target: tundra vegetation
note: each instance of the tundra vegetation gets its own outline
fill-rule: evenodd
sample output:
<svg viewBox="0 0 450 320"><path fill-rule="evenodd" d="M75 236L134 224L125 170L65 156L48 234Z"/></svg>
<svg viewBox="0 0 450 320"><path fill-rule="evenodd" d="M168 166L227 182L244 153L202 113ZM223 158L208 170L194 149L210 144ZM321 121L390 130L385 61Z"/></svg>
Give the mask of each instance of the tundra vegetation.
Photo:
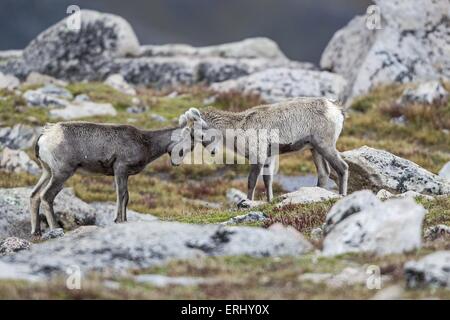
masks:
<svg viewBox="0 0 450 320"><path fill-rule="evenodd" d="M64 279L56 278L46 284L7 280L0 280L0 298L258 298L371 298L376 292L367 289L365 284L357 283L334 288L300 279L304 273L340 273L349 265L361 266L375 264L381 266L381 273L390 277L385 286L403 286L403 265L405 261L421 257L435 250L450 250L447 242L426 243L422 249L412 252L381 257L365 254L347 254L343 256L316 259L311 255L295 258L260 258L236 257L206 258L199 261L175 261L164 266L135 272L177 276L204 276L214 278L214 283L189 286L171 286L160 288L147 284L140 284L125 277L113 279L93 273L82 290L66 290ZM343 151L366 145L386 150L417 163L432 172L437 173L450 158L449 148L450 144L450 103L429 106L417 104L407 110L397 108L396 103L406 85L394 85L377 88L354 101L349 108L343 131L337 143L337 149ZM249 169L247 165L184 165L173 168L167 155L156 160L139 174L129 178L129 208L139 212L152 214L163 220L193 223L218 223L244 213L227 204L226 193L230 187L245 190L247 186L246 175ZM178 95L170 95L170 90L160 91L138 87L137 94L143 105L148 107L144 112L133 114L125 110L133 104L129 97L101 83L73 83L66 88L74 94L86 94L94 101L112 103L118 111L117 116L99 116L81 119L92 122L129 124L144 129L156 129L175 125L180 115L193 106L202 111L206 106L203 101L214 94L205 87L176 88ZM336 200L329 200L320 203L288 205L281 210L274 203L257 208L267 214L269 219L264 222L252 222L252 226L267 227L277 222L292 226L311 239L318 249L322 244L312 238L311 231L323 224L326 214ZM24 108L25 101L11 91L1 90L0 95L0 125L7 126L19 123L41 125L51 121L46 108ZM113 177L76 175L66 182L83 201L116 201ZM279 173L286 176L316 174L311 154L307 152L285 154L280 157ZM232 92L219 94L208 106L227 111L241 111L264 102L257 96ZM450 225L450 198L416 199L430 212L425 216L424 229L439 224ZM26 173L0 172L0 188L7 188L34 185L38 178ZM405 298L450 298L448 289L427 290L408 290L401 295ZM263 181L258 181L256 199L265 200ZM220 204L220 208L205 207L196 200L201 200ZM275 197L286 191L281 184L274 182ZM391 121L393 117L403 116L406 121L401 124ZM103 284L112 280L119 289L111 289ZM156 120L155 114L164 117L165 121ZM450 91L450 83L445 83L446 89ZM27 153L34 158L31 148ZM21 86L20 91L29 89Z"/></svg>

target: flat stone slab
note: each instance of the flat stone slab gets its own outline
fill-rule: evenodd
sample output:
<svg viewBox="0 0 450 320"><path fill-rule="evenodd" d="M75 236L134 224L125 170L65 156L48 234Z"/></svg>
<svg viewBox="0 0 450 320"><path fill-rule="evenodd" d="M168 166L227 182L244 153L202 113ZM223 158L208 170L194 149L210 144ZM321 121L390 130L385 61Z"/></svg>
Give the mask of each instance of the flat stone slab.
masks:
<svg viewBox="0 0 450 320"><path fill-rule="evenodd" d="M143 269L164 263L172 259L190 259L203 256L222 256L245 255L257 257L280 256L298 256L310 251L313 247L301 234L288 228L276 225L272 228L266 229L247 227L226 227L215 225L196 225L173 222L151 221L140 221L112 225L102 228L97 227L91 228L85 232L72 232L60 238L33 245L29 251L24 251L0 258L0 278L5 277L9 278L30 276L43 278L57 274L64 274L68 268L78 267L83 273L90 271L125 274L129 270ZM2 275L2 269L7 270L6 275ZM16 275L12 270L19 270Z"/></svg>

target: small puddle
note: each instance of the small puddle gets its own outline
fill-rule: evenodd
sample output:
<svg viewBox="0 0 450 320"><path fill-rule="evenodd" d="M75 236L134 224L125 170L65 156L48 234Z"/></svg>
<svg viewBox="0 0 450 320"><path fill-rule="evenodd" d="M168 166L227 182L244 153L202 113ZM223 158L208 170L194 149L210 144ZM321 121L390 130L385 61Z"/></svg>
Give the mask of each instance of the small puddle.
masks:
<svg viewBox="0 0 450 320"><path fill-rule="evenodd" d="M317 176L313 175L295 176L291 176L278 174L274 178L274 182L278 183L282 187L284 191L288 192L292 192L297 190L301 187L312 187L317 185ZM337 187L333 180L329 179L328 186L327 184L327 189L333 189L337 188Z"/></svg>

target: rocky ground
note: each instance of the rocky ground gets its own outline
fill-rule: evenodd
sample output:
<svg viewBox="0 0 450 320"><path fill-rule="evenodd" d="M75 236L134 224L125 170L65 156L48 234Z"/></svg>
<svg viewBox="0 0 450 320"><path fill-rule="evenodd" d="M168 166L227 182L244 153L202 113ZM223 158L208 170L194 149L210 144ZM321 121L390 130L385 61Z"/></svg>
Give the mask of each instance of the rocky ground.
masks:
<svg viewBox="0 0 450 320"><path fill-rule="evenodd" d="M364 37L358 18L336 34L322 58L322 70L308 64L288 60L273 42L267 39L253 39L203 49L181 45L141 46L127 22L118 17L89 12L86 29L103 27L109 39L89 39L90 43L114 44L99 51L83 45L83 39L64 34L61 23L45 31L24 50L0 54L0 149L0 298L308 298L396 299L409 298L450 298L450 102L448 98L450 82L428 79L447 77L445 65L431 77L431 66L408 70L414 74L410 81L399 81L395 72L403 73L409 62L401 59L376 72L378 60L367 67L368 57L375 48L384 45L389 52L398 48L381 36ZM142 173L130 178L129 223L113 224L115 193L111 177L75 175L66 183L67 188L57 197L55 206L61 230L45 233L41 241L32 241L29 235L28 196L41 171L34 158L33 141L44 124L62 119L125 123L144 128L159 128L175 125L179 115L191 107L203 108L211 106L225 110L238 111L266 102L276 101L299 95L338 97L347 103L345 126L337 146L350 167L350 196L338 197L332 182L327 190L315 187L314 166L308 152L282 155L274 188L276 200L266 204L261 181L257 188L257 201L248 204L251 208L238 210L236 204L245 198L247 165L214 165L214 164L171 166L167 155L149 165ZM408 40L439 41L441 22L437 19L426 26L416 25L417 33L408 33ZM348 45L338 40L344 36L361 56L359 74L348 74L346 56L332 53L348 50ZM81 289L72 289L68 282L76 269L81 272ZM406 27L392 22L389 27L394 38ZM377 80L370 83L355 81L368 75L363 72L374 72ZM419 35L436 23L424 40ZM70 56L61 51L72 46L76 48ZM447 59L434 53L433 60ZM428 9L436 17L435 8L431 5ZM386 7L388 13L396 9Z"/></svg>

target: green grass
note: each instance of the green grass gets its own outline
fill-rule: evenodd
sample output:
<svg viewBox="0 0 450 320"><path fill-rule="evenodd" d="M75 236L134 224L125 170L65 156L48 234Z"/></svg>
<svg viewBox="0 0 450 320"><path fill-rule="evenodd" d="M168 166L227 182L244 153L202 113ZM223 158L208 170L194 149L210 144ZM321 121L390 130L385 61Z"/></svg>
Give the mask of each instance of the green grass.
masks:
<svg viewBox="0 0 450 320"><path fill-rule="evenodd" d="M160 288L147 284L136 283L131 277L107 277L93 273L84 275L81 290L67 290L64 278L56 278L40 283L29 283L22 281L10 281L0 280L0 299L158 299L370 299L379 291L366 288L365 282L354 284L343 283L339 288L325 282L319 284L298 278L305 273L328 273L336 275L349 266L363 270L372 265L379 266L382 276L389 277L382 284L382 289L395 285L403 288L402 299L420 299L429 298L450 299L450 291L443 289L429 289L413 290L405 288L403 277L403 266L406 261L420 258L431 251L427 248L407 254L386 256L382 258L365 254L351 254L335 257L319 257L313 254L308 254L302 257L254 258L246 256L224 257L206 257L188 261L172 261L164 265L134 272L134 274L158 274L173 277L181 276L198 277L214 280L212 283L185 287L176 285ZM108 288L103 284L107 280L117 282L118 288Z"/></svg>
<svg viewBox="0 0 450 320"><path fill-rule="evenodd" d="M114 107L118 110L123 110L132 105L132 101L131 97L116 90L108 85L101 83L97 82L83 83L73 83L68 85L67 88L74 96L81 94L87 94L93 101L103 103L112 103Z"/></svg>

